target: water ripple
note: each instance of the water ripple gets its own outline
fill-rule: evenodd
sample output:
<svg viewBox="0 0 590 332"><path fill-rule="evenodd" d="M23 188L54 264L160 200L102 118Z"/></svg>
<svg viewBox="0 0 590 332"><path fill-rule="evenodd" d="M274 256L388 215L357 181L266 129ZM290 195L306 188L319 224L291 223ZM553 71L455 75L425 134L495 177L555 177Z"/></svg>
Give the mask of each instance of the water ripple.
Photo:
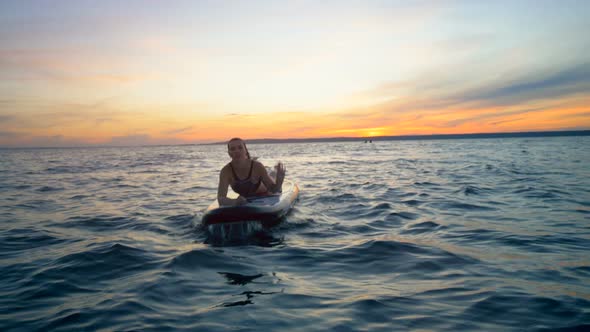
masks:
<svg viewBox="0 0 590 332"><path fill-rule="evenodd" d="M215 199L218 171L228 160L225 145L207 145L125 148L31 149L1 151L0 164L0 330L5 331L112 331L247 331L270 330L299 331L393 331L401 330L494 331L586 331L590 325L590 264L587 257L590 246L590 188L590 144L588 137L550 138L360 142L273 144L250 144L249 151L268 166L281 159L288 166L288 176L299 183L301 195L292 212L276 224L214 229L199 225L203 210Z"/></svg>

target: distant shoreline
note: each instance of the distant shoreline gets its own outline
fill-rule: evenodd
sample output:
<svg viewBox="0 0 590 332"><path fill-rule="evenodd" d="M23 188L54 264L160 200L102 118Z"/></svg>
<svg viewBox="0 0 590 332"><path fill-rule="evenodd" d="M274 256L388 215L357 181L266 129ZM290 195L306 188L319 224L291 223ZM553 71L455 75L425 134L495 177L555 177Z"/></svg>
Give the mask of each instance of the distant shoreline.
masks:
<svg viewBox="0 0 590 332"><path fill-rule="evenodd" d="M383 136L363 137L340 137L318 138L297 138L275 139L271 138L253 139L245 139L248 144L269 144L292 143L309 143L352 142L368 142L386 141L431 140L466 139L514 138L555 137L580 136L590 136L590 130L570 130L566 131L546 131L524 132L475 133L465 134L448 134L414 135ZM168 144L138 145L86 145L74 146L36 147L24 147L0 146L0 150L29 149L49 149L102 148L125 147L147 147L170 146L184 146L215 145L226 144L227 140L222 142L202 143Z"/></svg>
<svg viewBox="0 0 590 332"><path fill-rule="evenodd" d="M444 134L422 135L377 136L369 137L342 137L320 138L303 138L299 139L295 138L281 139L264 138L262 139L246 139L248 144L263 144L286 143L305 143L328 142L352 142L357 141L362 142L367 141L382 141L405 140L429 140L452 139L483 139L492 138L547 137L580 136L590 136L590 130L575 130L573 131L548 131L526 132L483 133L459 134ZM223 142L205 143L197 145L210 145L225 144L228 142Z"/></svg>

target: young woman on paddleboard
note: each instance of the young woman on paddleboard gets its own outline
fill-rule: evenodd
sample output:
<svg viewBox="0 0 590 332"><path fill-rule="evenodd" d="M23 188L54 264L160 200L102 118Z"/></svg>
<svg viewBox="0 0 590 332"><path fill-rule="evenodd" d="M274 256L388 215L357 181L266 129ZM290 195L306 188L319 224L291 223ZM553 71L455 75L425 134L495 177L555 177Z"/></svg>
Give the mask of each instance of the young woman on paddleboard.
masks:
<svg viewBox="0 0 590 332"><path fill-rule="evenodd" d="M275 167L276 173L276 179L270 177L264 165L258 161L251 158L245 143L241 138L233 138L227 143L228 153L232 160L221 169L219 179L217 200L220 206L237 205L241 205L246 203L248 197L267 195L271 193L276 193L281 191L286 169L280 161ZM228 187L230 186L239 196L235 199L227 198Z"/></svg>

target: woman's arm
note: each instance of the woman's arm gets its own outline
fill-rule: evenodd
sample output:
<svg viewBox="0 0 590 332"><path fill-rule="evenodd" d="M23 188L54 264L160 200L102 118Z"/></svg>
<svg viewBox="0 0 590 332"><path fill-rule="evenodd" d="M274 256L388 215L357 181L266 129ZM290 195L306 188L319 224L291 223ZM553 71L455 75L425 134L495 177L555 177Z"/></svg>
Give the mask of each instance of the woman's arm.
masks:
<svg viewBox="0 0 590 332"><path fill-rule="evenodd" d="M227 194L230 181L230 178L224 168L220 173L220 177L219 179L217 199L220 206L231 206L244 204L248 201L244 197L240 196L235 199L227 198Z"/></svg>

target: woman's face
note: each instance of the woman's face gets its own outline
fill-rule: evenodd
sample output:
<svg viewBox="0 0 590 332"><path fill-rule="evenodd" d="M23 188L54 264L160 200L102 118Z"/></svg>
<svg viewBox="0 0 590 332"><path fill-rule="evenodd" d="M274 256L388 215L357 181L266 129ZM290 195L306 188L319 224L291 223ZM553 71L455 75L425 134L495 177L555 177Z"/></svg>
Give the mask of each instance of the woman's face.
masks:
<svg viewBox="0 0 590 332"><path fill-rule="evenodd" d="M233 159L246 159L247 155L245 145L243 141L239 140L233 140L235 141L231 141L228 145L228 152L229 156Z"/></svg>

